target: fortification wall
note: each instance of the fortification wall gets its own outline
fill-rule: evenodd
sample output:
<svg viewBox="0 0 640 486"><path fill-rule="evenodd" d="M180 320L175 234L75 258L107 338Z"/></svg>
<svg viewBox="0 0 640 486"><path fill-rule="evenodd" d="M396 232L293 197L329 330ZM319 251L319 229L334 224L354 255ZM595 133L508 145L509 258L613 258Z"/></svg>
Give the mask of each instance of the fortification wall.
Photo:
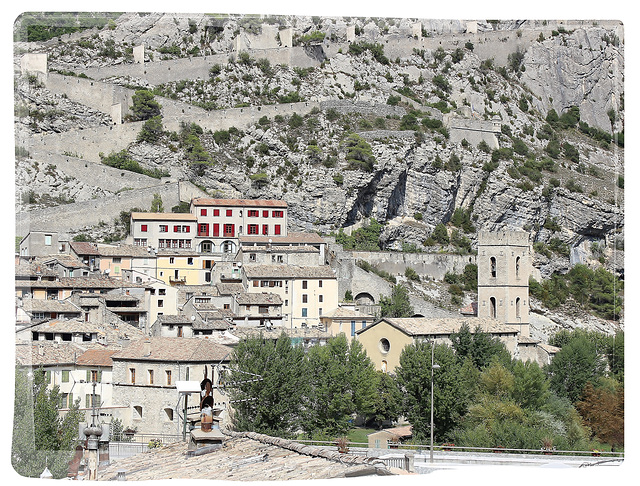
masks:
<svg viewBox="0 0 640 486"><path fill-rule="evenodd" d="M130 113L129 108L132 104L132 99L134 91L117 85L99 82L89 79L72 76L65 76L54 73L49 73L46 83L46 87L53 92L66 94L70 100L80 103L107 114L112 114L114 105L121 105L120 116L124 116ZM116 125L122 122L121 117L113 120Z"/></svg>
<svg viewBox="0 0 640 486"><path fill-rule="evenodd" d="M126 191L111 197L81 202L29 212L17 213L16 218L16 235L24 236L29 232L31 227L38 228L46 228L50 231L56 231L63 233L78 231L85 227L111 222L122 211L128 211L134 208L150 208L154 195L158 194L162 199L165 210L169 210L181 201L189 201L192 197L204 195L198 188L187 182L175 182L156 185L131 191Z"/></svg>
<svg viewBox="0 0 640 486"><path fill-rule="evenodd" d="M355 251L351 253L353 259L366 261L372 265L393 275L404 275L405 271L408 267L413 268L420 276L433 278L438 280L442 280L447 272L459 274L463 272L465 266L470 263L476 264L476 255L470 255L440 254L424 253L375 252L359 252Z"/></svg>

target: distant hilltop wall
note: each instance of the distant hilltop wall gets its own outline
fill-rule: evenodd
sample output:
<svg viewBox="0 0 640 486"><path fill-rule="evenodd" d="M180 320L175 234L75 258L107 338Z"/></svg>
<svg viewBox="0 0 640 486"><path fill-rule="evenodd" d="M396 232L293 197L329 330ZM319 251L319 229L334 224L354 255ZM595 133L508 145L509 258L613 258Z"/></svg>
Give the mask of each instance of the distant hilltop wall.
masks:
<svg viewBox="0 0 640 486"><path fill-rule="evenodd" d="M115 196L42 209L34 211L17 213L16 218L16 236L26 236L32 227L65 233L79 231L86 227L112 222L122 211L129 211L133 208L149 209L155 194L161 195L165 211L169 211L174 206L183 201L189 201L194 197L207 195L189 182L173 182L122 192Z"/></svg>

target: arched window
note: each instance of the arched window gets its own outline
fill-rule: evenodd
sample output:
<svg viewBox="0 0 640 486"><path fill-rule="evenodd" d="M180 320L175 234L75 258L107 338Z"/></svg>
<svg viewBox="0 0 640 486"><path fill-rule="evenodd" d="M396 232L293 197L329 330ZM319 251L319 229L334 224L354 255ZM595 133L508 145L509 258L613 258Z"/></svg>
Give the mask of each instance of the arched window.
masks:
<svg viewBox="0 0 640 486"><path fill-rule="evenodd" d="M497 266L496 259L495 257L491 257L490 261L491 271L491 277L494 277L494 279L497 275Z"/></svg>
<svg viewBox="0 0 640 486"><path fill-rule="evenodd" d="M495 297L491 297L490 300L490 317L492 318L496 318L497 316L497 312L496 299Z"/></svg>
<svg viewBox="0 0 640 486"><path fill-rule="evenodd" d="M515 266L516 278L519 278L520 276L520 258L519 255L516 259Z"/></svg>
<svg viewBox="0 0 640 486"><path fill-rule="evenodd" d="M386 373L387 371L387 362L386 360L382 360L381 367L382 372Z"/></svg>
<svg viewBox="0 0 640 486"><path fill-rule="evenodd" d="M515 308L516 314L516 318L520 318L521 316L521 300L518 296L518 298L516 298L516 310Z"/></svg>

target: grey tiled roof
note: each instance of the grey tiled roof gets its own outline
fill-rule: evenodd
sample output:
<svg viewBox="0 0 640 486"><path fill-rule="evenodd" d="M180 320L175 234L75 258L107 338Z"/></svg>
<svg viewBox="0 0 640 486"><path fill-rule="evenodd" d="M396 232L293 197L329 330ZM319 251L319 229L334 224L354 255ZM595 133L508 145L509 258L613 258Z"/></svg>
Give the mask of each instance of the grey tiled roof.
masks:
<svg viewBox="0 0 640 486"><path fill-rule="evenodd" d="M79 313L82 311L68 300L35 299L27 298L22 299L22 308L28 312L47 312L70 313Z"/></svg>
<svg viewBox="0 0 640 486"><path fill-rule="evenodd" d="M263 292L261 293L241 293L236 296L236 300L239 305L282 305L282 300L280 296L276 294Z"/></svg>
<svg viewBox="0 0 640 486"><path fill-rule="evenodd" d="M315 233L297 232L289 232L287 236L277 236L243 235L238 238L245 251L248 245L253 243L264 244L268 244L271 239L272 245L309 244L321 244L325 243L321 236Z"/></svg>
<svg viewBox="0 0 640 486"><path fill-rule="evenodd" d="M247 264L243 267L247 276L249 279L262 278L337 278L330 266L305 266L283 265L255 265Z"/></svg>
<svg viewBox="0 0 640 486"><path fill-rule="evenodd" d="M495 319L470 317L436 318L427 318L423 317L409 318L390 318L386 317L369 326L355 332L358 334L368 331L382 322L385 322L411 336L434 335L448 335L459 331L462 325L466 323L472 333L479 327L483 332L490 333L496 333L517 334L518 330L513 326L506 325Z"/></svg>
<svg viewBox="0 0 640 486"><path fill-rule="evenodd" d="M202 338L184 338L152 337L140 339L132 343L123 350L113 356L112 359L117 360L137 360L183 362L208 362L219 361L225 358L229 359L230 355L231 349L227 347ZM145 344L147 342L151 344L148 348Z"/></svg>
<svg viewBox="0 0 640 486"><path fill-rule="evenodd" d="M40 341L35 343L29 342L22 342L16 343L15 349L16 357L16 363L25 366L36 366L70 365L75 363L78 356L82 355L87 349L75 343L68 342L58 343L51 341Z"/></svg>
<svg viewBox="0 0 640 486"><path fill-rule="evenodd" d="M135 481L173 479L214 479L220 481L275 481L343 478L351 476L400 474L399 470L385 467L379 459L349 454L340 454L335 447L329 448L320 448L251 432L233 432L221 429L227 437L222 448L206 454L190 456L186 453L187 445L181 441L121 460L114 461L99 472L99 480L110 481L116 479L118 471L125 471L126 481Z"/></svg>

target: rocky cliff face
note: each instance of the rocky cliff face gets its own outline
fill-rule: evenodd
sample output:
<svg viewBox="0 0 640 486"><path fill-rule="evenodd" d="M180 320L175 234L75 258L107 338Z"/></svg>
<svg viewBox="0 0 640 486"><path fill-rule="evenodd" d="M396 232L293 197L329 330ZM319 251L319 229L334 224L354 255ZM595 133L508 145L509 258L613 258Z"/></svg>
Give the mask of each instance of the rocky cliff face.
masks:
<svg viewBox="0 0 640 486"><path fill-rule="evenodd" d="M314 101L341 100L354 106L346 110L324 109L297 117L263 118L223 139L210 132L198 136L209 157L205 164L192 162L176 134L166 134L157 144L132 144L127 153L145 167L167 169L174 178L190 179L210 193L224 197L281 198L289 203L292 228L328 233L344 227L347 232L374 218L386 224L381 241L386 248L401 249L406 243L427 250L437 249L425 245L437 224L448 224L450 234L458 230L473 242L476 234L453 224L456 210L464 211L475 229L497 229L504 226L526 229L540 245L562 244L564 251L538 256L542 275L568 268L570 261L600 258L590 250L594 244L603 249L609 268L620 267L624 231L623 147L596 137L624 132L623 40L620 28L595 24L553 31L539 24L478 22L479 31L523 32L522 42L504 67L474 53L473 43L459 42L460 48L416 50L394 60L383 56L385 40L409 35L413 21L386 19L346 19L226 17L125 14L109 29L57 43L28 48L50 53L50 69L70 70L131 61L128 47L144 42L147 62L175 57L230 51L239 35L247 47L277 43L278 24L292 29L295 42L312 32L322 31L328 39L343 40L345 25L356 25L356 44L370 46L335 54L313 69L268 64L248 55L218 67L209 80L187 80L148 88L180 102L219 108L277 103L293 100ZM103 115L84 111L41 88L16 92L16 105L29 107L15 119L19 127L34 134L104 124ZM479 120L497 120L500 126L499 151L465 141L454 143L448 138L447 121L454 117ZM96 197L96 190L69 187L33 175L33 159L18 160L18 185L47 184L54 199ZM580 120L597 135L573 124L568 129L546 122L551 108L561 115L574 106L580 109ZM460 22L422 21L423 36L454 35L466 29ZM372 164L363 170L350 153L349 138L356 134ZM45 122L35 116L43 102L54 104L61 113ZM110 45L116 51L113 57L99 55ZM368 110L357 109L357 102L367 103ZM401 114L387 114L392 105ZM133 80L111 80L125 85ZM18 204L34 204L24 198Z"/></svg>

